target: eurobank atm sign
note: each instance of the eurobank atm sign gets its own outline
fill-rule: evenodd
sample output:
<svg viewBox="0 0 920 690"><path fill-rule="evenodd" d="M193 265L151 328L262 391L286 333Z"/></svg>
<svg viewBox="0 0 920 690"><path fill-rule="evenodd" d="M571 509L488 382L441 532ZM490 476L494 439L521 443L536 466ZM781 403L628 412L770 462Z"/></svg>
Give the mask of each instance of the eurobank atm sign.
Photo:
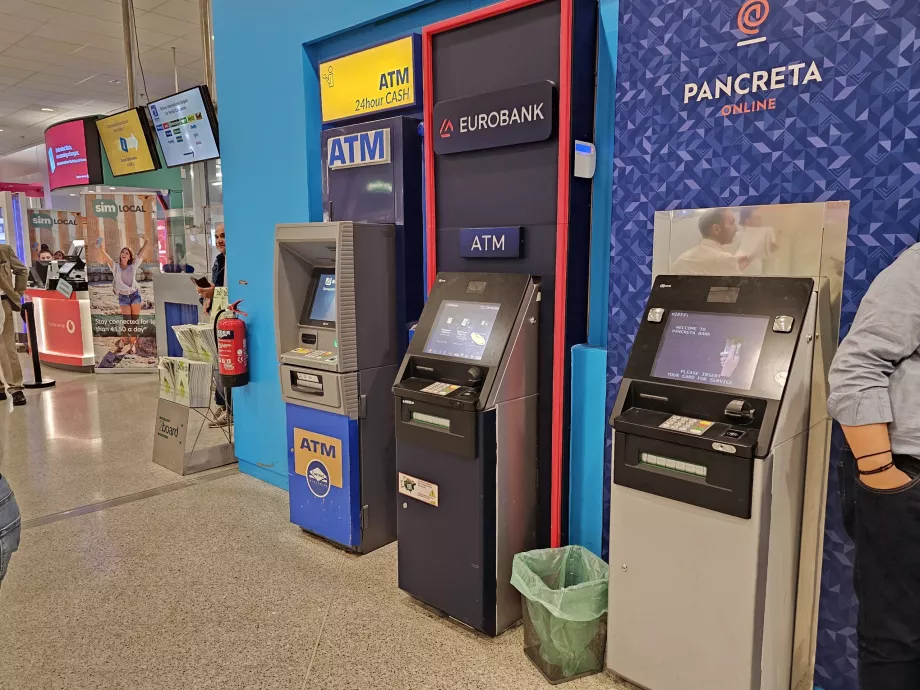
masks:
<svg viewBox="0 0 920 690"><path fill-rule="evenodd" d="M555 85L549 81L542 81L498 91L435 103L433 115L433 139L435 152L440 155L545 141L553 135L555 123Z"/></svg>

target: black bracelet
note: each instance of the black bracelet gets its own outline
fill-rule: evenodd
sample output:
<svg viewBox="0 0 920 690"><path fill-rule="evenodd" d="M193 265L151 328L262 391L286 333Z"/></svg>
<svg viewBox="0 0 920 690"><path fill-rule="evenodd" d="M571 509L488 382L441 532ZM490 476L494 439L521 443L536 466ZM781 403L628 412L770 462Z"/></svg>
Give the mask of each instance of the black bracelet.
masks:
<svg viewBox="0 0 920 690"><path fill-rule="evenodd" d="M886 471L890 469L895 466L893 462L889 462L889 463L876 469L870 470L865 471L861 470L857 467L857 472L859 476L872 475L881 473Z"/></svg>
<svg viewBox="0 0 920 690"><path fill-rule="evenodd" d="M875 457L889 453L891 453L891 449L887 450L854 458L857 463L862 460L868 458Z"/></svg>

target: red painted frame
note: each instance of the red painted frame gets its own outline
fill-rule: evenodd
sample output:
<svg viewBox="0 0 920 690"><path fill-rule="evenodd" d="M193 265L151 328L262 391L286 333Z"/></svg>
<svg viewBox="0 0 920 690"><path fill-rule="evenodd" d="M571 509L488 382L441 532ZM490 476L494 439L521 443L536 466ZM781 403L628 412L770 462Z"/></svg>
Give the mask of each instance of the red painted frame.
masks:
<svg viewBox="0 0 920 690"><path fill-rule="evenodd" d="M559 143L557 198L557 227L553 361L552 470L551 499L551 547L561 546L563 467L563 440L565 368L565 341L570 185L571 179L571 81L573 0L559 0L561 8L560 27L560 60L558 137ZM426 184L426 229L428 290L432 287L436 274L436 220L435 203L433 133L434 129L433 114L432 36L438 34L548 0L505 0L495 4L425 27L422 34Z"/></svg>

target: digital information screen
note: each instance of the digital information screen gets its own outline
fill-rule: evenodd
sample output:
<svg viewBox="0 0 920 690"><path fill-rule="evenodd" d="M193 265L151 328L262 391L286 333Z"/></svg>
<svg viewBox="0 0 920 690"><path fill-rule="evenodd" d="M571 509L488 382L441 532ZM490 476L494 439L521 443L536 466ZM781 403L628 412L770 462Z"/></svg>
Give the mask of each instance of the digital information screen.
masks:
<svg viewBox="0 0 920 690"><path fill-rule="evenodd" d="M443 301L439 307L432 330L424 349L425 353L478 361L482 359L501 304L460 301Z"/></svg>
<svg viewBox="0 0 920 690"><path fill-rule="evenodd" d="M174 167L189 163L218 158L219 152L216 137L202 95L202 90L195 88L151 103L148 107L159 143L168 167Z"/></svg>
<svg viewBox="0 0 920 690"><path fill-rule="evenodd" d="M770 317L674 311L670 313L651 375L658 378L722 386L748 391L752 385Z"/></svg>
<svg viewBox="0 0 920 690"><path fill-rule="evenodd" d="M336 322L336 278L334 273L321 273L319 276L319 284L318 284L308 318L312 320Z"/></svg>
<svg viewBox="0 0 920 690"><path fill-rule="evenodd" d="M116 177L133 173L154 171L158 166L156 158L148 143L145 127L140 118L145 116L137 109L131 110L97 120L96 125L113 174Z"/></svg>
<svg viewBox="0 0 920 690"><path fill-rule="evenodd" d="M90 175L86 142L86 123L83 119L65 122L48 128L45 132L45 143L47 151L50 187L52 190L63 187L93 184L97 182L90 179Z"/></svg>

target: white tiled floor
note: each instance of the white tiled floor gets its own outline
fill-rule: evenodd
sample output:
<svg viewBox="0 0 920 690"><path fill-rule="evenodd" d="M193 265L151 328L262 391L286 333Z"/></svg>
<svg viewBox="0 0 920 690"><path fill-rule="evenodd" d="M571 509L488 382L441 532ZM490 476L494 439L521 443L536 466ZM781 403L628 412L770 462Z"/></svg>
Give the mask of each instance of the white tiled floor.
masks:
<svg viewBox="0 0 920 690"><path fill-rule="evenodd" d="M150 462L157 383L152 376L59 375L57 388L31 393L25 409L0 405L0 472L7 476L22 506L27 528L0 593L0 690L91 689L339 689L533 689L549 686L523 654L521 628L491 640L431 614L397 589L395 545L358 558L306 535L288 521L287 493L246 476L220 471L207 481L189 483ZM146 491L123 504L42 524L44 516ZM623 688L611 679L601 674L567 684L567 689ZM175 489L151 497L155 488Z"/></svg>

